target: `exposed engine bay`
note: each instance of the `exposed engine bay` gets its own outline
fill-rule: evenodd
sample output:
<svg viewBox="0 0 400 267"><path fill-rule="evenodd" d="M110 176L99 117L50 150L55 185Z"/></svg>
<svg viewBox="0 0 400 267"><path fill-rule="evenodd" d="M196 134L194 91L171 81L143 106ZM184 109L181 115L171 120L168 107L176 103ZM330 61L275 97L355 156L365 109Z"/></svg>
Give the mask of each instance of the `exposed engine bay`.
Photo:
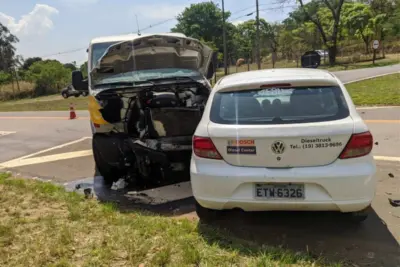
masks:
<svg viewBox="0 0 400 267"><path fill-rule="evenodd" d="M186 81L172 82L114 89L107 89L97 94L96 98L102 107L100 111L104 120L112 125L112 129L104 132L96 131L93 137L93 151L97 167L105 179L116 181L121 176L132 180L145 179L161 179L171 171L185 171L189 169L192 146L192 136L200 120L211 89L207 84L190 79Z"/></svg>

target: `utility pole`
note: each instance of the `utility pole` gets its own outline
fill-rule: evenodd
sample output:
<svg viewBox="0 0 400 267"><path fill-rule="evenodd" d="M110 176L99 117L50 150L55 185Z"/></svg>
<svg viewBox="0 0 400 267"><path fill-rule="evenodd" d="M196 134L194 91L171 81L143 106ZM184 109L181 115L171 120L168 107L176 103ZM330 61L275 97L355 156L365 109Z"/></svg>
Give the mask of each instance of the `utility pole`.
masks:
<svg viewBox="0 0 400 267"><path fill-rule="evenodd" d="M222 10L223 28L223 45L224 63L224 74L226 75L228 74L227 63L227 51L226 34L226 24L225 19L224 4L224 0L222 0Z"/></svg>
<svg viewBox="0 0 400 267"><path fill-rule="evenodd" d="M258 0L256 0L256 58L258 70L262 69L261 68L261 64L260 49L260 32L259 11L259 4Z"/></svg>

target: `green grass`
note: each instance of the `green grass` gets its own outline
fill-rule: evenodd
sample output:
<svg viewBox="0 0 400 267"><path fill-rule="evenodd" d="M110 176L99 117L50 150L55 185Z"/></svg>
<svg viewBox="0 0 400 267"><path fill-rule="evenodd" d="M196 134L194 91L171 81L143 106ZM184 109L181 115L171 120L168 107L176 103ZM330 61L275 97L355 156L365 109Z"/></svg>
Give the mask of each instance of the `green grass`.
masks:
<svg viewBox="0 0 400 267"><path fill-rule="evenodd" d="M92 199L87 199L75 193L68 193L62 188L48 182L13 178L6 174L0 174L0 266L139 266L143 264L147 266L326 266L321 259L315 259L308 255L289 251L282 248L261 246L249 241L236 238L226 232L185 219L168 218L144 213L119 213L113 204L101 204Z"/></svg>
<svg viewBox="0 0 400 267"><path fill-rule="evenodd" d="M63 99L60 95L52 95L48 96L33 98L29 98L20 100L6 101L0 102L0 111L43 111L65 111L69 110L70 103L74 104L76 110L87 110L88 106L88 101L87 97L83 97L81 96L77 98L71 97L67 99Z"/></svg>
<svg viewBox="0 0 400 267"><path fill-rule="evenodd" d="M355 104L361 106L366 105L370 106L381 105L400 105L400 73L399 73L362 81L348 84L346 86Z"/></svg>

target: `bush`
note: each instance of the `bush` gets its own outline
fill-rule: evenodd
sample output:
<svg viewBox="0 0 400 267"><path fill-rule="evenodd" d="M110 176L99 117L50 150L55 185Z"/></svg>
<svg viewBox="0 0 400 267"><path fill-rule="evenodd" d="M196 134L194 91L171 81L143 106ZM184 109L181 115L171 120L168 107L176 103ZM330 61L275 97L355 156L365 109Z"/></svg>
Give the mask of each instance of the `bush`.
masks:
<svg viewBox="0 0 400 267"><path fill-rule="evenodd" d="M42 61L36 62L30 66L26 74L26 78L30 81L36 84L33 95L38 96L59 93L61 89L65 87L70 81L71 77L71 71L63 66L59 61L50 61Z"/></svg>
<svg viewBox="0 0 400 267"><path fill-rule="evenodd" d="M3 71L0 71L0 85L7 84L11 82L12 81L11 77L12 78L10 74Z"/></svg>

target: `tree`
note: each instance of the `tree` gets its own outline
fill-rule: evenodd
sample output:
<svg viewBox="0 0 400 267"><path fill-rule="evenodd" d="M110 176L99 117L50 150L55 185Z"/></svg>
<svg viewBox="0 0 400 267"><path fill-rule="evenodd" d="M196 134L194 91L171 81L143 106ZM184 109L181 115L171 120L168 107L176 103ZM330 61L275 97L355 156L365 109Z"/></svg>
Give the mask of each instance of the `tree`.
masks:
<svg viewBox="0 0 400 267"><path fill-rule="evenodd" d="M219 52L223 52L223 37L222 39L223 28L222 11L216 3L212 2L201 2L203 3L193 4L186 8L182 13L178 15L177 20L178 22L175 27L170 30L173 32L179 32L191 37L208 42L214 43ZM227 28L227 43L229 47L229 40L231 41L233 33L234 27L233 25L227 22L226 26ZM225 12L225 19L228 20L231 12Z"/></svg>
<svg viewBox="0 0 400 267"><path fill-rule="evenodd" d="M0 70L7 72L10 72L14 64L14 58L16 49L15 49L14 45L19 42L18 38L12 34L10 33L9 29L2 24L0 22Z"/></svg>
<svg viewBox="0 0 400 267"><path fill-rule="evenodd" d="M303 0L298 0L300 7L299 7L303 14L305 19L315 24L320 34L324 44L328 48L329 54L329 61L330 65L334 65L336 62L337 49L339 33L341 24L340 25L341 19L342 7L344 3L344 0L313 0L305 5ZM286 0L282 0L285 2Z"/></svg>
<svg viewBox="0 0 400 267"><path fill-rule="evenodd" d="M23 71L24 70L28 70L31 65L36 62L42 61L42 58L38 57L30 57L32 58L27 58L24 62L22 66Z"/></svg>
<svg viewBox="0 0 400 267"><path fill-rule="evenodd" d="M353 35L359 38L364 42L365 46L365 50L368 55L369 51L370 43L374 35L374 25L376 24L375 19L370 6L366 4L360 3L345 3L343 6L343 10L342 19L343 23L347 28L350 35Z"/></svg>
<svg viewBox="0 0 400 267"><path fill-rule="evenodd" d="M64 67L71 70L72 71L78 70L77 69L77 68L75 64L73 63L67 63L63 65Z"/></svg>
<svg viewBox="0 0 400 267"><path fill-rule="evenodd" d="M86 77L88 76L88 62L86 61L79 67L81 68L79 68L85 78Z"/></svg>
<svg viewBox="0 0 400 267"><path fill-rule="evenodd" d="M55 93L59 92L61 88L65 87L70 81L71 77L71 71L63 66L61 63L55 60L50 60L46 61L39 61L32 64L26 74L27 78L31 81L35 83L35 95L43 95L48 94Z"/></svg>
<svg viewBox="0 0 400 267"><path fill-rule="evenodd" d="M255 60L256 38L256 21L252 19L239 24L236 27L236 31L233 37L235 50L237 58L251 58L253 62ZM260 46L262 47L261 54L262 56L266 56L271 53L274 54L278 51L280 26L279 24L269 24L265 19L260 19Z"/></svg>

